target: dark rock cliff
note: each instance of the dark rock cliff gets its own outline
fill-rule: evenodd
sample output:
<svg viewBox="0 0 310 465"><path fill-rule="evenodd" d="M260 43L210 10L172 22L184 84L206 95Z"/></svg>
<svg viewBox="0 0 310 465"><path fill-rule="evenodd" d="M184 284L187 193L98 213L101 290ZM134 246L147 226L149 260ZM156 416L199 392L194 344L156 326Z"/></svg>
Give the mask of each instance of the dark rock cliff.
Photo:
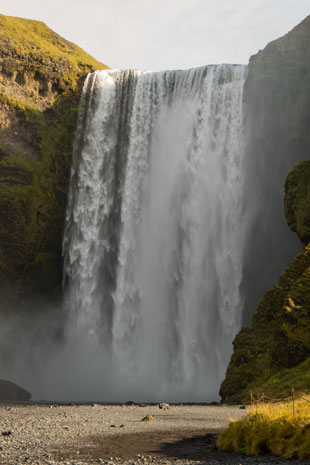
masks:
<svg viewBox="0 0 310 465"><path fill-rule="evenodd" d="M244 207L249 247L245 250L244 261L244 278L242 287L246 292L244 323L248 324L258 303L265 291L276 283L280 274L300 249L300 244L297 238L287 227L283 210L283 189L287 174L298 162L309 159L310 138L310 16L283 37L268 44L266 48L250 59L248 77L245 87L246 129L247 139L246 145L247 161L245 176L247 195Z"/></svg>
<svg viewBox="0 0 310 465"><path fill-rule="evenodd" d="M78 47L54 33L44 23L0 15L0 217L0 288L3 297L22 296L57 292L60 288L62 271L61 258L62 236L68 181L71 159L72 142L82 84L86 73L106 66L98 62Z"/></svg>
<svg viewBox="0 0 310 465"><path fill-rule="evenodd" d="M285 216L283 210L284 181L289 171L300 161L309 159L310 151L310 15L287 35L271 43L262 51L250 59L248 77L245 90L246 120L248 137L246 178L248 186L247 202L244 207L251 247L245 251L244 279L242 285L246 292L244 323L249 324L255 306L259 303L253 317L251 327L244 327L234 340L234 352L220 391L223 400L248 400L250 390L272 394L286 394L292 386L302 390L310 389L310 376L306 376L310 363L310 245L310 161L301 162L290 172L285 183ZM275 287L263 295L276 281L278 275L287 267ZM299 237L301 244L293 238L287 224ZM288 266L302 244L303 249Z"/></svg>

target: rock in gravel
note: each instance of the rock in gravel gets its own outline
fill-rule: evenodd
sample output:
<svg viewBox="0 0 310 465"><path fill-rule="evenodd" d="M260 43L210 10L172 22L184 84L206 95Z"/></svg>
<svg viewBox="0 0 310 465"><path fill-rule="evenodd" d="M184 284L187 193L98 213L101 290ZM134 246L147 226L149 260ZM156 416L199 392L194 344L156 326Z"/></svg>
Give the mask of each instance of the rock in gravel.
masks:
<svg viewBox="0 0 310 465"><path fill-rule="evenodd" d="M144 417L140 420L143 422L150 422L155 420L155 419L152 415L148 415Z"/></svg>
<svg viewBox="0 0 310 465"><path fill-rule="evenodd" d="M160 405L159 403L159 408L165 410L169 408L169 404L167 403L161 403Z"/></svg>
<svg viewBox="0 0 310 465"><path fill-rule="evenodd" d="M27 391L21 387L9 381L5 380L0 380L0 401L2 402L19 401L29 401L31 398L31 394Z"/></svg>

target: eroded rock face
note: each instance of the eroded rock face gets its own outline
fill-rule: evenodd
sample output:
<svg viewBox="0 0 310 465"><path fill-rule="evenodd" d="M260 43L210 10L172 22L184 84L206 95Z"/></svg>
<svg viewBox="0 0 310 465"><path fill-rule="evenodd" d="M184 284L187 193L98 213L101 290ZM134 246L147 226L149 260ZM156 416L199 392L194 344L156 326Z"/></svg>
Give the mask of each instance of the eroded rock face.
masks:
<svg viewBox="0 0 310 465"><path fill-rule="evenodd" d="M25 401L29 401L31 398L31 394L27 391L21 387L9 381L4 380L0 380L0 402L6 402Z"/></svg>
<svg viewBox="0 0 310 465"><path fill-rule="evenodd" d="M58 36L43 23L0 15L0 216L0 290L3 298L20 297L28 295L57 293L61 286L62 265L61 260L61 249L68 179L71 162L72 141L81 89L86 73L105 66L96 61L75 45Z"/></svg>

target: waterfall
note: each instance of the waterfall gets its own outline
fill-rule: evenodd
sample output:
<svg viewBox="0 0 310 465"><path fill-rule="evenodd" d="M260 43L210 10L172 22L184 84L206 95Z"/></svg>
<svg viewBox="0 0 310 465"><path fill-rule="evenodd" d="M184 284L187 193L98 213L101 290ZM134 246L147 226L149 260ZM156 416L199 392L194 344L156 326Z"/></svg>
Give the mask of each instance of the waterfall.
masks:
<svg viewBox="0 0 310 465"><path fill-rule="evenodd" d="M120 401L128 399L154 401L209 401L218 399L218 390L232 351L232 341L241 324L242 300L239 288L242 277L243 232L242 213L244 152L242 128L243 116L243 88L248 67L236 65L214 65L183 71L98 71L87 76L82 95L76 132L64 238L64 278L68 319L68 338L83 345L83 353L89 351L88 364L92 364L92 357L96 354L96 372L104 373L105 380L101 392L102 400Z"/></svg>

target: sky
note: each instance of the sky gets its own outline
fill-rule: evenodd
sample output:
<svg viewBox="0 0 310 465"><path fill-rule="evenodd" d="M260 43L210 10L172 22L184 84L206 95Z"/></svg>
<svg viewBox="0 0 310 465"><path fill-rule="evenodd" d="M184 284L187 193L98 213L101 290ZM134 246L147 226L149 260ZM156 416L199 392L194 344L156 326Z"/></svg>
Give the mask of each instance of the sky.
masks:
<svg viewBox="0 0 310 465"><path fill-rule="evenodd" d="M43 21L57 33L80 46L100 61L112 68L123 69L127 68L161 70L166 69L182 69L217 63L248 63L249 57L265 47L267 43L287 33L310 13L310 0L83 0L0 0L3 4L0 9L0 13Z"/></svg>

